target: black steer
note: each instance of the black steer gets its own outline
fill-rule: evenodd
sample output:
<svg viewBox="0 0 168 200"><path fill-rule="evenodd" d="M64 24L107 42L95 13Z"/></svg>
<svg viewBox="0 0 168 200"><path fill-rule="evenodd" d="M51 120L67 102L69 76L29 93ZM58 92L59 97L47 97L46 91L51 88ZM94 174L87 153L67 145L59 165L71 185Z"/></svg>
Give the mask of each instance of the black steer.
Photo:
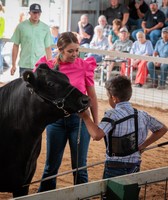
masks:
<svg viewBox="0 0 168 200"><path fill-rule="evenodd" d="M47 64L41 64L37 69L35 73L28 71L23 74L23 79L19 78L11 82L0 88L0 162L0 192L12 192L14 197L25 195L27 195L29 187L21 187L24 185L30 183L35 172L37 159L40 153L41 147L42 133L47 125L59 119L72 113L84 111L89 105L89 98L70 84L67 76L57 71L54 71L48 68Z"/></svg>

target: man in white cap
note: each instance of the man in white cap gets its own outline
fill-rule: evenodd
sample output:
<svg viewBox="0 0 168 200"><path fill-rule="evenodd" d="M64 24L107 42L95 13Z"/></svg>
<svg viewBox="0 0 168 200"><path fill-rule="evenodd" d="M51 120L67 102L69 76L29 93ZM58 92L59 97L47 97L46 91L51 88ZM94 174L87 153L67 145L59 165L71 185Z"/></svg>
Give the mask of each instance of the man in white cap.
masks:
<svg viewBox="0 0 168 200"><path fill-rule="evenodd" d="M11 39L11 40L14 44L13 43L12 56L12 62L11 75L15 75L14 74L16 70L16 62L19 50L19 45L21 45L21 50L19 64L18 62L20 69L20 76L26 70L31 70L34 68L35 64L39 59L41 57L45 55L48 60L52 58L51 44L52 45L53 44L50 31L49 26L44 23L40 21L41 11L42 13L41 7L40 5L35 3L30 6L30 10L29 11L30 17L29 19L24 21L18 25Z"/></svg>
<svg viewBox="0 0 168 200"><path fill-rule="evenodd" d="M131 48L133 43L132 40L129 39L129 35L130 35L127 28L126 27L122 27L119 31L119 39L116 40L112 46L110 50L115 51L125 52L129 52ZM107 81L110 78L111 74L111 72L114 66L114 62L110 62L112 63L111 64L107 66ZM121 63L121 69L126 67L124 67L126 64L125 60L122 61L125 61ZM118 62L118 57L117 59L113 59L116 60L115 62ZM121 70L121 74L123 75L123 73Z"/></svg>

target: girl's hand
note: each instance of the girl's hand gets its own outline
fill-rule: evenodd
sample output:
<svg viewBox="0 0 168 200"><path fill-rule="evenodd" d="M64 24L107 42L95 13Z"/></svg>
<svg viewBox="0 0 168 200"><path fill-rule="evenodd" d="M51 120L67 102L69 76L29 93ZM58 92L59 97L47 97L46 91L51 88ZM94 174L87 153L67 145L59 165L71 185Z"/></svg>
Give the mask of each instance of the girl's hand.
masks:
<svg viewBox="0 0 168 200"><path fill-rule="evenodd" d="M83 119L88 117L89 116L88 111L88 110L85 111L81 113L78 113L79 117Z"/></svg>

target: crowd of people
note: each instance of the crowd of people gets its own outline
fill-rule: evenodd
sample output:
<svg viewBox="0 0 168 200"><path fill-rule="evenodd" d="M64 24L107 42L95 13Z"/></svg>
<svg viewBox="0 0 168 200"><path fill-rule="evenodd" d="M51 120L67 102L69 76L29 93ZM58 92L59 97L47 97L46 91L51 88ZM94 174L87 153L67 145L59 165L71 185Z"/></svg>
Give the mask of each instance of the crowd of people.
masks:
<svg viewBox="0 0 168 200"><path fill-rule="evenodd" d="M98 18L95 27L90 23L88 14L82 14L76 28L75 34L81 47L112 51L127 52L131 54L148 56L167 57L168 53L167 47L168 21L168 0L162 0L162 5L159 6L157 0L152 0L148 2L144 0L131 0L128 5L119 3L119 0L110 0L110 5ZM53 58L58 54L58 49L53 47L51 49L51 45L56 44L60 35L59 27L54 25L50 27L42 22L40 20L41 11L30 9L30 20L25 19L24 13L20 14L19 23L11 39L14 43L12 53L12 65L11 74L13 75L16 70L16 62L19 50L19 45L21 45L21 55L19 61L19 65L20 75L25 69L32 69L39 58L45 55L47 59ZM136 79L134 83L135 87L156 88L160 90L165 89L167 74L167 64L153 63L149 63L144 60L136 60L136 62L127 58L127 62L119 63L121 75L126 74L125 71L127 65L127 74L130 75L130 69L137 71ZM5 27L5 23L3 17L4 9L3 8L2 2L0 2L0 13L2 17L0 17L1 29L0 37L2 39ZM103 62L106 67L106 81L111 76L114 65L114 62ZM97 64L101 63L106 56L94 53L88 53L86 57L95 57ZM0 38L0 75L3 73L3 58L1 54L3 43ZM138 37L144 37L144 40L138 40L137 33L143 33L145 34ZM45 26L46 33L40 35L40 29ZM30 43L25 42L27 32L31 41ZM158 48L157 41L162 40L162 48ZM151 83L147 84L147 77L151 77ZM36 34L29 34L30 30L36 32ZM28 57L27 51L31 52L32 55ZM123 48L124 44L128 49ZM149 47L150 49L150 53L147 52ZM124 36L125 43L123 41L123 36ZM34 26L30 26L32 22ZM151 52L152 46L153 47L152 54ZM52 39L49 38L51 34ZM24 32L22 36L20 34ZM159 47L161 44L159 41Z"/></svg>
<svg viewBox="0 0 168 200"><path fill-rule="evenodd" d="M99 16L98 21L98 26L95 27L95 29L102 28L101 32L101 36L97 37L97 33L95 33L94 28L89 22L88 15L84 15L87 19L87 23L83 25L83 33L77 31L78 35L83 38L81 45L92 49L98 49L111 51L115 50L116 51L127 52L131 54L149 56L155 56L164 58L168 55L166 35L168 35L168 28L167 24L168 14L168 0L163 0L162 4L163 5L159 6L157 0L151 0L148 4L143 0L131 0L128 6L119 3L119 0L111 0L110 3L111 3L110 7L105 10L103 14ZM167 64L153 63L148 62L142 59L140 60L127 59L127 62L124 61L121 65L120 69L121 75L125 75L125 69L127 65L128 76L131 68L137 71L135 82L135 87L155 88L161 90L165 89L166 80L167 76ZM106 79L108 80L111 75L114 66L114 62L113 61L105 63L107 72ZM90 53L86 56L94 56L96 60L99 64L105 56ZM149 73L151 78L151 83L146 84L148 75ZM106 37L108 40L108 45L103 45ZM161 44L162 40L162 48L158 48ZM160 77L160 81L158 81L158 74ZM88 43L88 36L90 41ZM84 37L84 31L86 35ZM84 40L86 43L84 46ZM114 60L114 57L111 59ZM154 72L157 70L157 73Z"/></svg>
<svg viewBox="0 0 168 200"><path fill-rule="evenodd" d="M100 15L98 19L98 23L94 28L89 22L89 17L86 13L82 15L78 23L76 32L67 32L59 33L59 26L52 26L51 28L40 20L42 10L40 4L32 4L29 9L29 13L30 17L20 22L16 28L11 39L13 43L11 75L15 73L17 67L16 62L20 48L19 69L21 77L24 70L33 70L35 66L42 62L46 62L52 70L58 70L68 76L71 84L90 97L91 104L90 108L83 113L79 114L73 114L47 126L46 129L47 149L45 166L42 178L46 178L58 173L62 160L65 147L68 140L70 147L72 169L87 166L87 156L90 139L90 135L94 140L99 140L105 137L106 145L106 160L104 170L103 178L108 178L120 175L136 172L140 170L141 156L141 152L148 146L163 136L167 131L167 127L156 119L145 112L134 109L129 101L132 94L132 84L129 78L125 76L126 63L122 63L121 68L121 75L115 77L111 77L111 73L114 63L110 62L108 69L108 79L105 84L110 105L112 109L106 112L104 117L99 124L98 117L98 104L94 84L94 72L98 62L104 61L102 55L94 53L89 53L85 59L79 58L79 46L94 49L101 49L111 51L128 52L135 55L168 57L168 27L166 27L167 18L166 5L165 0L163 0L162 10L158 8L157 0L151 0L149 6L142 0L134 0L128 7L122 4L117 0L111 0L111 6L104 11L104 15ZM141 87L145 85L148 72L152 82L146 86L152 88L165 89L166 80L168 71L168 64L161 64L138 59L128 59L126 64L138 69L135 81L136 87ZM88 182L88 177L87 168L73 173L74 177L74 184L79 184ZM49 180L41 182L38 192L50 190L56 188L56 177ZM159 67L161 75L160 81L154 69ZM136 14L130 15L129 10L132 9ZM152 133L151 136L147 137L149 129ZM136 26L137 30L131 30L132 26ZM55 44L56 48L51 46ZM129 70L127 75L129 77Z"/></svg>

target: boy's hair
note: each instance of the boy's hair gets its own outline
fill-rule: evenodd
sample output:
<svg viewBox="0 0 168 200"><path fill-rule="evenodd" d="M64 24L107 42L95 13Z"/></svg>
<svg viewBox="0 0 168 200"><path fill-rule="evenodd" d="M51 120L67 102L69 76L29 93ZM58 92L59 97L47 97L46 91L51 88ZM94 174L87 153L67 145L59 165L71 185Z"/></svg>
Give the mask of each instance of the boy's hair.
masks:
<svg viewBox="0 0 168 200"><path fill-rule="evenodd" d="M110 96L114 96L117 97L120 101L121 102L125 101L129 101L132 95L132 88L130 79L129 79L125 76L123 76L119 75L109 79L105 84L105 88L106 88L110 95Z"/></svg>

